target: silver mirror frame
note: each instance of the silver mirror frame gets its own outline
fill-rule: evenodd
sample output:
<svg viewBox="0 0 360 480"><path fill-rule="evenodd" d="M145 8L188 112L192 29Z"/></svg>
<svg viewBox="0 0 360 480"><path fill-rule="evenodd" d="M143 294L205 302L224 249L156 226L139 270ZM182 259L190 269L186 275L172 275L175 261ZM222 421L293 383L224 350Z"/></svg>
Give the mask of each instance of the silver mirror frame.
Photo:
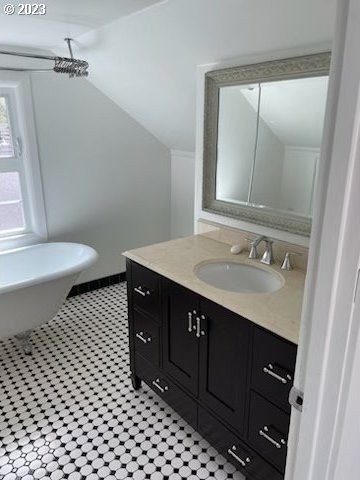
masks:
<svg viewBox="0 0 360 480"><path fill-rule="evenodd" d="M304 236L310 236L311 226L311 219L298 215L270 208L253 205L241 205L216 199L216 177L219 91L221 87L253 83L329 75L331 52L316 54L229 68L207 72L205 76L204 137L203 164L203 186L202 207L204 211L238 219Z"/></svg>

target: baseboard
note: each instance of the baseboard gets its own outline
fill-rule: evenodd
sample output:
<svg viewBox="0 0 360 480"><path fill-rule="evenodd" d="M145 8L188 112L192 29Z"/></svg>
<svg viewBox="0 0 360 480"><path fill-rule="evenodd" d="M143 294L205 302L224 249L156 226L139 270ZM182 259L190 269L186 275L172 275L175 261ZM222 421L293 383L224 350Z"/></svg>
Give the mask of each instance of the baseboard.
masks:
<svg viewBox="0 0 360 480"><path fill-rule="evenodd" d="M120 273L86 282L73 286L69 293L67 298L73 297L81 294L113 285L122 282L126 280L126 272L122 272Z"/></svg>

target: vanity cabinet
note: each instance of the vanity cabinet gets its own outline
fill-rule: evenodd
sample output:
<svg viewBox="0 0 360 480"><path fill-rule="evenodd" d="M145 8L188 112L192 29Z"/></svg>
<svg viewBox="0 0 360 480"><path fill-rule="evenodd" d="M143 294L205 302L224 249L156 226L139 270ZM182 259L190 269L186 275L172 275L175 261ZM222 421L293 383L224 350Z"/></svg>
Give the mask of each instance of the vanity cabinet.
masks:
<svg viewBox="0 0 360 480"><path fill-rule="evenodd" d="M250 480L281 480L285 469L287 437L289 428L290 410L287 399L291 386L295 366L296 346L217 304L127 259L130 348L130 362L133 386L137 389L143 380L195 428L201 433Z"/></svg>
<svg viewBox="0 0 360 480"><path fill-rule="evenodd" d="M199 343L199 399L204 406L213 411L222 419L243 435L245 431L245 419L247 392L248 355L250 335L250 330L248 321L216 304L200 297L199 307L201 314L201 335Z"/></svg>
<svg viewBox="0 0 360 480"><path fill-rule="evenodd" d="M240 432L244 433L244 421L246 397L246 390L249 335L249 326L247 322L237 315L203 298L171 281L164 279L164 303L166 307L164 312L163 335L163 369L191 394L198 398L205 406L217 412L219 416L232 425Z"/></svg>
<svg viewBox="0 0 360 480"><path fill-rule="evenodd" d="M198 381L199 377L198 360L199 340L196 335L196 323L198 304L198 296L194 293L174 283L164 279L164 295L163 302L165 307L164 311L163 332L163 369L168 374L184 388L195 397L198 395Z"/></svg>

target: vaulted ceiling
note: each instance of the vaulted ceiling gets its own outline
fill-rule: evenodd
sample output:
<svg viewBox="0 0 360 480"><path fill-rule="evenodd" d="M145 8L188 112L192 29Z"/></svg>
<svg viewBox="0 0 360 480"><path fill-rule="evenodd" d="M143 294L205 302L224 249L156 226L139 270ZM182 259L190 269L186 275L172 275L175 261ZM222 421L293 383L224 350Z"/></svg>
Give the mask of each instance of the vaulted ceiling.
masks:
<svg viewBox="0 0 360 480"><path fill-rule="evenodd" d="M336 0L254 0L170 0L164 1L136 0L44 0L48 7L47 16L35 18L0 15L0 44L22 45L35 48L50 48L59 49L64 37L69 36L76 38L75 52L77 56L88 60L90 64L90 81L168 147L173 149L194 150L195 140L196 66L202 64L213 63L256 55L272 57L287 53L298 54L316 49L322 50L330 47L333 35Z"/></svg>

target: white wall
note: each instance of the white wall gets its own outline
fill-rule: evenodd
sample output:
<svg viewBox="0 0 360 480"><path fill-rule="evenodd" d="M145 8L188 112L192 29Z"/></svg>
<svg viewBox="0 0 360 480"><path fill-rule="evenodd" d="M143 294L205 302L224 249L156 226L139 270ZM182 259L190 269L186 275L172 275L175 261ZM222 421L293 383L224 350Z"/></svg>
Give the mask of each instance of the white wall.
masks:
<svg viewBox="0 0 360 480"><path fill-rule="evenodd" d="M345 409L341 438L339 441L339 448L337 458L337 462L333 479L349 479L354 478L354 471L358 475L360 468L360 458L358 449L360 432L359 400L360 396L360 335L358 334L352 367L351 375L349 381L349 389ZM349 446L350 439L352 440Z"/></svg>
<svg viewBox="0 0 360 480"><path fill-rule="evenodd" d="M171 238L175 238L192 235L194 230L194 195L195 173L195 154L190 152L171 150Z"/></svg>
<svg viewBox="0 0 360 480"><path fill-rule="evenodd" d="M95 31L77 38L75 54L90 61L90 80L171 149L194 151L196 86L195 70L197 65L284 49L304 47L331 41L334 17L335 0L304 0L300 1L278 0L274 1L264 0L253 1L247 0L171 0L140 13L113 22Z"/></svg>
<svg viewBox="0 0 360 480"><path fill-rule="evenodd" d="M35 74L32 79L35 115L49 236L50 240L82 242L91 245L99 252L100 258L96 265L81 276L79 282L101 277L124 271L124 260L121 255L124 250L168 239L170 235L170 151L108 98L87 81L82 79L69 79L58 74Z"/></svg>

